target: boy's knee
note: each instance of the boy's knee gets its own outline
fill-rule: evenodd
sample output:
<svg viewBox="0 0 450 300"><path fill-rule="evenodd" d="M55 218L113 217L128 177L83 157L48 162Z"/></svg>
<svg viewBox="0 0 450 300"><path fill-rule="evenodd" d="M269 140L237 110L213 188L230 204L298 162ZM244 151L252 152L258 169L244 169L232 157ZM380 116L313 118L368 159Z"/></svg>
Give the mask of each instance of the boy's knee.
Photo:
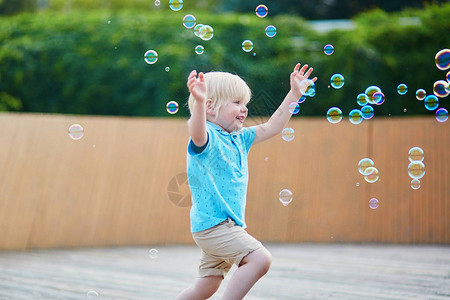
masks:
<svg viewBox="0 0 450 300"><path fill-rule="evenodd" d="M261 271L265 274L268 272L272 263L272 256L270 252L266 249L264 248L263 247L264 251L261 256Z"/></svg>

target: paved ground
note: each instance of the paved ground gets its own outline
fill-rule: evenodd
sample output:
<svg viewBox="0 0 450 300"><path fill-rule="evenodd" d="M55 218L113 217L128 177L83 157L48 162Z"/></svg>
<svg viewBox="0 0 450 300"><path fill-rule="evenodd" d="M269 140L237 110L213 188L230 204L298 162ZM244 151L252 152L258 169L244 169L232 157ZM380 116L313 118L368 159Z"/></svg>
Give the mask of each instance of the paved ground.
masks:
<svg viewBox="0 0 450 300"><path fill-rule="evenodd" d="M256 284L245 299L442 299L450 299L450 246L439 246L423 245L415 246L379 245L312 244L269 244L265 246L273 253L273 265L268 274ZM195 281L199 252L197 246L150 246L146 247L103 248L64 250L47 250L20 252L0 252L0 299L144 299L174 299L180 291ZM219 299L224 288L235 269L233 268L217 293L212 299ZM156 258L152 258L148 251L155 247L158 251Z"/></svg>

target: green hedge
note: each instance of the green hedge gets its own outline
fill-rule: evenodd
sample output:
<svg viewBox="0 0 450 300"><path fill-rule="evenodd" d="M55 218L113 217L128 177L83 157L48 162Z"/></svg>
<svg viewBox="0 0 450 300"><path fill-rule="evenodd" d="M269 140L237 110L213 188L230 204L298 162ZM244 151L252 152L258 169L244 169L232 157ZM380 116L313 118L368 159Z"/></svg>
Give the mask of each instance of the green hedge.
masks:
<svg viewBox="0 0 450 300"><path fill-rule="evenodd" d="M168 101L175 100L181 105L178 116L187 116L188 112L184 104L187 98L186 77L193 68L201 71L220 70L238 74L247 81L253 92L253 114L269 115L281 101L289 89L289 75L296 62L307 63L315 68L315 75L319 77L316 87L316 96L307 100L301 107L301 115L323 115L330 106L340 106L345 114L357 107L356 96L370 85L378 85L386 95L386 103L376 108L376 113L382 115L430 114L414 96L415 90L422 87L430 94L434 80L445 79L446 72L438 70L434 64L434 56L440 49L449 48L450 5L433 5L424 10L410 10L394 15L378 10L363 14L354 20L357 26L355 31L333 31L322 35L313 31L307 22L297 17L279 16L260 19L253 14L227 14L215 15L207 12L189 11L110 11L104 10L60 12L44 12L0 18L0 110L12 111L141 116L168 116L165 105ZM182 19L186 13L195 14L198 23L211 25L214 29L214 37L207 42L195 37L192 29L183 28ZM341 72L345 77L345 86L338 90L328 87L330 75ZM159 53L158 61L152 65L144 63L144 53L151 48ZM241 42L247 38L254 42L254 50L248 53L241 50ZM277 26L277 35L272 38L265 37L264 28L270 24ZM404 96L397 95L396 88L399 83L408 84L408 93ZM334 44L335 53L327 57L323 52L323 46L328 43ZM200 44L206 48L202 55L195 54L194 47ZM421 25L409 24L403 17L414 17ZM448 106L448 99L441 99L441 106Z"/></svg>

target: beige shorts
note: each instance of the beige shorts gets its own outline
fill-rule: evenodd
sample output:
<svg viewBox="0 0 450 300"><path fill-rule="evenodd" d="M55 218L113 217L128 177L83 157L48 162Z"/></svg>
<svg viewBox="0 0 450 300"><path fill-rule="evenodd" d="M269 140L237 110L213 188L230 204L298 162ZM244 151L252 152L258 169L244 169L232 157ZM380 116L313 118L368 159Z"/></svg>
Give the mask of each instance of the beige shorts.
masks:
<svg viewBox="0 0 450 300"><path fill-rule="evenodd" d="M199 232L195 232L192 234L195 242L202 250L199 269L199 277L214 276L221 276L225 277L228 272L234 263L239 266L243 258L250 253L264 246L261 243L245 231L242 227L237 225L230 218L213 227Z"/></svg>

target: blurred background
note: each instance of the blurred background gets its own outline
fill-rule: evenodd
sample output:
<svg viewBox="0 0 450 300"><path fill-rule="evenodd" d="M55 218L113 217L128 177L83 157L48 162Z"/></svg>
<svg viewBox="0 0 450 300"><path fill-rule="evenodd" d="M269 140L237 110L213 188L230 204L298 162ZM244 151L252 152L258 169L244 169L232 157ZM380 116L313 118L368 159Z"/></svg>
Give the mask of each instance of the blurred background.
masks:
<svg viewBox="0 0 450 300"><path fill-rule="evenodd" d="M248 82L256 99L262 95L270 100L272 108L268 110L250 110L250 115L268 114L276 108L288 90L288 75L296 62L307 63L315 68L317 96L301 109L303 116L324 116L330 106L340 106L345 116L352 108L358 108L355 97L369 86L375 85L381 88L387 99L383 105L374 107L376 116L435 114L423 108L423 102L415 100L415 91L422 88L429 94L433 92L433 82L446 78L446 72L437 69L434 63L436 53L450 45L450 4L446 1L372 1L356 0L340 1L332 0L310 1L185 1L177 12L169 8L169 1L129 0L0 0L0 111L34 112L99 115L188 117L188 110L184 105L188 95L185 84L187 75L193 68L202 71L221 70L238 74ZM194 15L198 24L210 24L215 32L212 39L204 41L193 34L195 30L183 27L183 17L188 14ZM330 88L330 77L337 72L345 77L345 89ZM144 52L154 49L158 54L158 62L150 65L144 61ZM165 109L168 101L175 101L181 106L177 115L169 115ZM269 8L266 18L255 17L255 9L261 3ZM244 52L240 44L246 39L253 41L253 50ZM267 25L276 26L276 35L270 38L264 33ZM405 96L398 95L397 86L401 83L407 84L408 91ZM335 51L331 56L324 55L325 44L333 44ZM194 50L198 44L205 48L203 54L196 54ZM443 100L440 106L448 108L448 101Z"/></svg>

